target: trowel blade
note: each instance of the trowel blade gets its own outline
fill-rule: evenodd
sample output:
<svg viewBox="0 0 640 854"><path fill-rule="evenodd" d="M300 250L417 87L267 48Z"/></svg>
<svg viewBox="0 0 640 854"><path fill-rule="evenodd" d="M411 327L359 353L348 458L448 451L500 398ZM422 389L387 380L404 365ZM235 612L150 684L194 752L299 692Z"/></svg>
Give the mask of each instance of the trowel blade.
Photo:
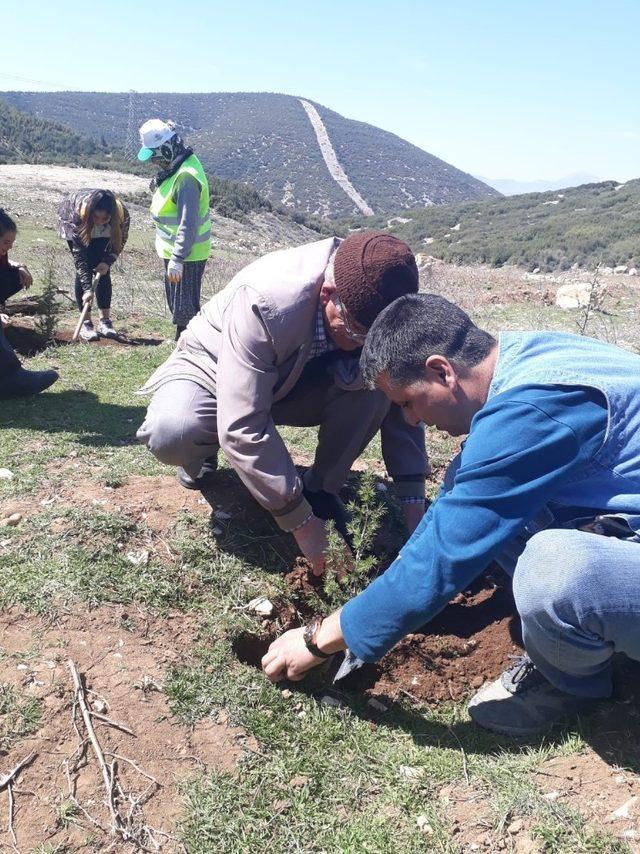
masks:
<svg viewBox="0 0 640 854"><path fill-rule="evenodd" d="M356 656L348 649L346 648L343 660L333 679L333 684L335 684L363 666L365 662Z"/></svg>

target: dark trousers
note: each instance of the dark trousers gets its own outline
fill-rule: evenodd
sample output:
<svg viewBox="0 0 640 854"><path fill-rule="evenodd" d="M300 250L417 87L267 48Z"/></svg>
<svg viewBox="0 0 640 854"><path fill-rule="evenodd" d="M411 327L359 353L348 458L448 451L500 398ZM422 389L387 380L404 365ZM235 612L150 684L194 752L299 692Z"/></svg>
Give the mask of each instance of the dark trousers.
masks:
<svg viewBox="0 0 640 854"><path fill-rule="evenodd" d="M92 272L98 264L102 262L109 239L107 238L94 238L90 242L88 247L84 251L87 265ZM110 309L111 305L112 291L112 283L109 271L107 274L101 276L96 289L96 300L99 309ZM76 264L75 293L76 301L80 311L83 307L82 298L84 292L81 279L78 272ZM72 242L68 241L69 248L72 249ZM76 261L76 256L74 255L74 264Z"/></svg>
<svg viewBox="0 0 640 854"><path fill-rule="evenodd" d="M172 315L172 322L180 327L186 327L191 319L200 311L201 282L207 261L190 261L184 262L182 279L176 284L169 283L166 274L168 262L165 258L165 291L167 302Z"/></svg>
<svg viewBox="0 0 640 854"><path fill-rule="evenodd" d="M0 378L6 377L13 373L16 369L20 367L20 363L7 339L1 321L0 324Z"/></svg>

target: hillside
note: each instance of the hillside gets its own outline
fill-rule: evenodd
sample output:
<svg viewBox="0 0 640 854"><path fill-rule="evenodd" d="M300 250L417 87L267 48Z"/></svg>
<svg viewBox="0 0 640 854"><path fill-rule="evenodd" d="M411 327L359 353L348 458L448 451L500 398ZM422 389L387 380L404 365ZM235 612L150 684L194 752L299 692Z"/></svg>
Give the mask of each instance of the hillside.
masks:
<svg viewBox="0 0 640 854"><path fill-rule="evenodd" d="M131 157L137 144L137 126L149 116L170 116L178 122L210 172L218 177L246 182L272 202L284 204L292 210L308 214L345 217L369 212L382 213L420 205L436 205L498 196L497 192L478 180L388 132L361 122L351 121L322 106L292 96L264 93L215 93L197 94L53 92L7 92L2 96L15 107L41 117L61 123L80 134L126 150ZM323 126L318 132L310 114L315 109ZM337 175L335 161L345 176ZM351 194L345 184L350 184L355 192Z"/></svg>
<svg viewBox="0 0 640 854"><path fill-rule="evenodd" d="M70 163L97 168L127 168L122 153L102 140L97 141L74 132L65 125L23 112L0 100L0 164L21 163Z"/></svg>
<svg viewBox="0 0 640 854"><path fill-rule="evenodd" d="M409 242L414 249L455 264L485 263L494 266L512 264L547 272L558 269L565 270L574 264L592 269L598 265L640 267L640 179L620 185L610 182L591 184L558 192L535 193L506 198L402 212L401 220L389 220L393 232ZM387 219L373 218L367 221L371 227L386 227Z"/></svg>

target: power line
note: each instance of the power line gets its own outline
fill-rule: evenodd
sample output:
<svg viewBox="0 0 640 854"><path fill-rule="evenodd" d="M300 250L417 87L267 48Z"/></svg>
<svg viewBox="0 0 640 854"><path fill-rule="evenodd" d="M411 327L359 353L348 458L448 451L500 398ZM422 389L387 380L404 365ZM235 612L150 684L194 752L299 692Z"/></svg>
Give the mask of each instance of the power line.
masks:
<svg viewBox="0 0 640 854"><path fill-rule="evenodd" d="M66 90L70 90L76 87L70 87L65 84L55 81L47 81L0 73L0 78L12 80L19 82L58 87Z"/></svg>

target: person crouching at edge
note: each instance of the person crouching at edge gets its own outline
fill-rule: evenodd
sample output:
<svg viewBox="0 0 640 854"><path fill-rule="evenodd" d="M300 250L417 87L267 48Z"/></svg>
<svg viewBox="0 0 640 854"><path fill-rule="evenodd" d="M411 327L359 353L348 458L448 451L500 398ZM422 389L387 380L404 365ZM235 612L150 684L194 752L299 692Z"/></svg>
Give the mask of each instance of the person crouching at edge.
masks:
<svg viewBox="0 0 640 854"><path fill-rule="evenodd" d="M24 369L7 339L3 328L10 323L9 317L2 312L6 300L24 288L30 288L33 279L26 266L13 264L8 257L8 253L13 247L17 234L16 222L0 207L0 400L37 394L52 385L60 377L55 370L31 371Z"/></svg>

